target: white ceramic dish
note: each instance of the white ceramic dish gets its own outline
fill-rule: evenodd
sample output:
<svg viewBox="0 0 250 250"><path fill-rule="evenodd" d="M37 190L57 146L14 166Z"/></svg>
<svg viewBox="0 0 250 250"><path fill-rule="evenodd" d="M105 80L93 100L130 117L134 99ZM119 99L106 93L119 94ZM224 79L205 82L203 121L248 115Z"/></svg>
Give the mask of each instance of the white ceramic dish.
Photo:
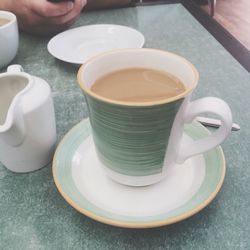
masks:
<svg viewBox="0 0 250 250"><path fill-rule="evenodd" d="M153 185L142 187L132 187L119 184L108 178L104 173L103 168L96 155L94 145L93 145L89 121L87 118L70 130L59 145L53 160L53 176L57 187L59 191L68 203L78 211L98 221L108 224L122 227L135 228L143 228L156 227L171 224L187 218L198 212L210 203L215 197L221 188L225 174L225 162L222 148L218 147L202 155L191 158L183 164L178 166L170 171L168 176L165 180ZM208 134L208 130L197 122L195 122L185 127L185 141L194 140Z"/></svg>
<svg viewBox="0 0 250 250"><path fill-rule="evenodd" d="M136 30L132 28L125 26L109 24L97 24L95 25L83 26L65 31L53 37L49 42L47 47L49 52L53 56L58 59L69 63L78 64L82 64L91 57L103 52L114 49L125 48L142 48L145 40L143 34Z"/></svg>

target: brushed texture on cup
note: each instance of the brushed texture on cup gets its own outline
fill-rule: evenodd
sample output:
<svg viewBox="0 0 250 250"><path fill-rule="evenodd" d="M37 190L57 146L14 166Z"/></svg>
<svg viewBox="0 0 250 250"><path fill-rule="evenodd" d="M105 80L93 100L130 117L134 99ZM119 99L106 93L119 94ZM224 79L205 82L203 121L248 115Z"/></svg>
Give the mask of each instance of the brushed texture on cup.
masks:
<svg viewBox="0 0 250 250"><path fill-rule="evenodd" d="M85 94L86 100L89 107L89 115L93 133L93 137L95 142L97 153L101 161L109 168L119 173L134 176L149 175L156 174L161 172L169 137L175 116L183 100L182 98L173 102L159 105L147 106L124 106L103 102L90 96Z"/></svg>

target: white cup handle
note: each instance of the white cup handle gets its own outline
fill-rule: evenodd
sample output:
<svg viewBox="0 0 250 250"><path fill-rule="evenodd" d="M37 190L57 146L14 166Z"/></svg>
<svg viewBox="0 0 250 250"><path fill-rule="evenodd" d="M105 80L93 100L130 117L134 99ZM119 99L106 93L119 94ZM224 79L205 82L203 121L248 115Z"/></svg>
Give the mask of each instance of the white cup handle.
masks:
<svg viewBox="0 0 250 250"><path fill-rule="evenodd" d="M183 113L183 122L188 123L192 122L196 117L203 113L208 113L215 114L221 120L221 124L220 128L208 136L193 142L182 144L184 143L180 143L180 148L177 155L176 162L179 163L183 163L186 159L190 157L207 151L213 148L222 143L231 131L232 125L232 114L230 109L226 102L218 98L214 97L206 97L194 101L189 103L188 104Z"/></svg>

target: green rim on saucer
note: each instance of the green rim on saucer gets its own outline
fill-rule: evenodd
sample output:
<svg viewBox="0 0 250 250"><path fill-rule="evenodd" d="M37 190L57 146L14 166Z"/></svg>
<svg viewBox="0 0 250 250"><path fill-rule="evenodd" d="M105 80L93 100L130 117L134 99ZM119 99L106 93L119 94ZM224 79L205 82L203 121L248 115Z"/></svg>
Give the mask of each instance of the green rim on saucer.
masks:
<svg viewBox="0 0 250 250"><path fill-rule="evenodd" d="M127 216L113 213L105 210L95 205L80 193L75 184L72 175L72 159L76 150L86 138L90 135L91 131L90 124L88 119L85 119L71 129L62 140L57 148L53 161L53 175L55 183L59 191L66 201L73 207L80 212L93 219L106 224L128 228L149 228L172 224L185 219L197 213L209 204L215 197L219 191L223 183L226 169L224 155L220 146L203 154L205 162L205 175L202 184L192 198L182 205L168 212L150 216L142 216L138 217L134 216ZM199 139L209 134L208 130L198 122L194 122L191 124L185 126L185 133L193 139Z"/></svg>

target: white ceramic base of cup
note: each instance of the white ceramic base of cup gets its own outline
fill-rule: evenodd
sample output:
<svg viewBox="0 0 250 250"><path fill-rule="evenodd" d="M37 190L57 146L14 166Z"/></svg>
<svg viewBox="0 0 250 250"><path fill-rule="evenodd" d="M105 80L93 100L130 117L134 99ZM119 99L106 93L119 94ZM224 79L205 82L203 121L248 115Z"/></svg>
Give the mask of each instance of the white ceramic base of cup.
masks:
<svg viewBox="0 0 250 250"><path fill-rule="evenodd" d="M121 174L112 170L106 166L99 160L98 155L96 152L92 135L91 135L87 137L83 143L83 146L85 149L88 148L88 157L85 158L85 164L94 164L93 161L100 167L109 178L118 183L121 184L129 186L140 187L151 185L159 182L163 180L168 176L175 170L173 169L185 167L186 163L188 160L184 163L182 164L173 164L167 167L168 168L163 168L162 172L154 175L140 176L134 176ZM184 138L184 143L192 141L189 137L185 135Z"/></svg>
<svg viewBox="0 0 250 250"><path fill-rule="evenodd" d="M153 184L159 182L164 179L165 179L167 175L167 170L166 172L148 176L134 176L124 175L113 171L102 164L102 168L103 168L107 176L111 178L113 180L121 184L131 186L145 186Z"/></svg>

